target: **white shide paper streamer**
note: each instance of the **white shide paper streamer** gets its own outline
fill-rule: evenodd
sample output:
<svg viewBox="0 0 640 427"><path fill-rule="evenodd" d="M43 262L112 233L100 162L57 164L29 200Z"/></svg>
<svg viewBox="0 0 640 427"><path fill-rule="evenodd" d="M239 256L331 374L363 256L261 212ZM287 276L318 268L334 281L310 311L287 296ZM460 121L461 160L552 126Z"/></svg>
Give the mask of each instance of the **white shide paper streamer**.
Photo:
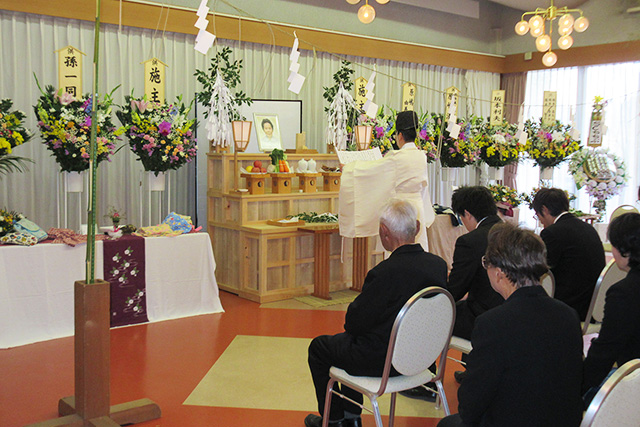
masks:
<svg viewBox="0 0 640 427"><path fill-rule="evenodd" d="M208 139L213 142L214 146L228 147L233 141L233 134L231 121L235 108L231 94L220 74L221 73L217 73L215 82L212 91L210 107L206 126Z"/></svg>
<svg viewBox="0 0 640 427"><path fill-rule="evenodd" d="M356 106L352 96L345 90L342 83L340 83L339 89L334 99L329 108L328 116L327 143L335 145L338 150L346 150L348 137L347 127L348 113L348 108L350 107L355 108Z"/></svg>

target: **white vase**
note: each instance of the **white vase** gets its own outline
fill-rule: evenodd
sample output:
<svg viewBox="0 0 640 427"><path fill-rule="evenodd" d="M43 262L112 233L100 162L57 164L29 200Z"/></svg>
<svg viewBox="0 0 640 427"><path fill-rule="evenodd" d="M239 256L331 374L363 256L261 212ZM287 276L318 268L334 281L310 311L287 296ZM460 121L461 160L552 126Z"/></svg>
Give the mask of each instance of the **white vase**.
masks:
<svg viewBox="0 0 640 427"><path fill-rule="evenodd" d="M456 180L457 176L457 168L443 167L441 169L441 177L442 181L447 182L452 182Z"/></svg>
<svg viewBox="0 0 640 427"><path fill-rule="evenodd" d="M308 167L307 168L308 172L313 173L317 172L316 167L316 161L313 159L309 159L307 163L308 163Z"/></svg>
<svg viewBox="0 0 640 427"><path fill-rule="evenodd" d="M151 171L147 171L147 176L148 174L149 191L165 191L165 173L161 172L156 176L155 172Z"/></svg>
<svg viewBox="0 0 640 427"><path fill-rule="evenodd" d="M552 180L553 178L553 174L554 168L552 167L548 167L542 168L541 166L540 171L540 180Z"/></svg>
<svg viewBox="0 0 640 427"><path fill-rule="evenodd" d="M84 187L83 182L84 172L64 172L65 180L65 187L67 193L72 193L83 192Z"/></svg>
<svg viewBox="0 0 640 427"><path fill-rule="evenodd" d="M502 167L489 167L488 170L488 179L494 181L504 181L504 168Z"/></svg>

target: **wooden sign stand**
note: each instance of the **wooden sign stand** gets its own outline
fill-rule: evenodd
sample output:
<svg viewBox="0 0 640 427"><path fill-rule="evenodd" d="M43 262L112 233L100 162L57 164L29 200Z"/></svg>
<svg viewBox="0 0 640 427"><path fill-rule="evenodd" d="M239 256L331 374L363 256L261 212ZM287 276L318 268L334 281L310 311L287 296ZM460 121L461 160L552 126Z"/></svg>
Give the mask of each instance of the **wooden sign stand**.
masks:
<svg viewBox="0 0 640 427"><path fill-rule="evenodd" d="M159 418L162 412L157 404L146 398L110 407L110 285L107 281L97 280L90 285L83 281L76 281L74 287L75 331L74 344L75 368L75 396L66 397L59 400L58 409L60 417L31 425L41 427L66 426L82 427L93 426L98 427L117 426L142 422Z"/></svg>

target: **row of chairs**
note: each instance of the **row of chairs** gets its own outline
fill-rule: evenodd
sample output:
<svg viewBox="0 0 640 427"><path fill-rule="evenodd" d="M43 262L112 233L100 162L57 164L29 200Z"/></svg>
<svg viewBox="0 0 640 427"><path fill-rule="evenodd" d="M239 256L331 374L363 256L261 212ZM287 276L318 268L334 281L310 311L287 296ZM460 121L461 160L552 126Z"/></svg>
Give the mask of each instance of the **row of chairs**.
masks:
<svg viewBox="0 0 640 427"><path fill-rule="evenodd" d="M330 369L330 380L327 387L322 427L327 427L331 401L334 394L358 404L333 389L335 383L339 382L367 396L373 409L360 405L364 410L373 413L377 427L383 426L377 398L391 392L389 419L389 426L393 427L397 393L431 382L436 383L437 391L436 409L442 407L446 415L451 415L442 381L446 367L447 353L450 348L465 352L471 352L471 342L457 337L451 337L455 320L455 303L448 291L438 287L429 287L417 293L408 300L397 316L392 329L382 377L365 377L353 376L335 366ZM640 417L640 406L636 404L640 398L640 360L634 360L621 367L612 375L594 398L580 427L617 425L621 427L635 425ZM591 318L598 322L602 321L604 306L604 296L611 285L625 276L611 261L602 272L595 288L587 320L582 331L588 332ZM549 271L543 278L542 285L551 297L555 292L555 280ZM428 368L439 358L437 373L433 374ZM402 375L390 377L391 365ZM630 405L618 405L610 402L625 399ZM635 411L631 416L623 408Z"/></svg>

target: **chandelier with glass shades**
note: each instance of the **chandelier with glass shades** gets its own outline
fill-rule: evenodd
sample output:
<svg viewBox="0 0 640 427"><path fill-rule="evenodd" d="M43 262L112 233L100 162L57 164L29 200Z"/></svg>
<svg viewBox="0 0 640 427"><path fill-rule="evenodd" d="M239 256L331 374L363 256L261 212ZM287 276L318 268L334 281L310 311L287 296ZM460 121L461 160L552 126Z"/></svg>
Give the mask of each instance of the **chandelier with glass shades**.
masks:
<svg viewBox="0 0 640 427"><path fill-rule="evenodd" d="M368 0L365 0L365 5L360 7L357 14L360 21L365 24L371 23L375 18L375 10L370 4L369 6ZM358 4L360 0L346 0L350 4ZM380 4L385 4L389 2L389 0L375 0Z"/></svg>
<svg viewBox="0 0 640 427"><path fill-rule="evenodd" d="M547 52L543 55L542 62L545 66L550 67L556 63L557 59L557 55L552 50L552 37L553 29L552 22L558 18L558 31L559 37L557 43L559 48L563 50L569 49L573 43L573 39L570 34L574 31L582 33L589 27L589 22L587 18L583 16L583 11L579 9L570 9L565 6L560 8L554 6L553 0L551 0L549 8L538 8L534 11L525 12L522 16L522 19L516 24L515 29L516 34L523 36L529 31L531 36L536 38L536 49L541 52ZM576 19L574 19L573 13L581 15ZM525 16L533 15L526 21Z"/></svg>

